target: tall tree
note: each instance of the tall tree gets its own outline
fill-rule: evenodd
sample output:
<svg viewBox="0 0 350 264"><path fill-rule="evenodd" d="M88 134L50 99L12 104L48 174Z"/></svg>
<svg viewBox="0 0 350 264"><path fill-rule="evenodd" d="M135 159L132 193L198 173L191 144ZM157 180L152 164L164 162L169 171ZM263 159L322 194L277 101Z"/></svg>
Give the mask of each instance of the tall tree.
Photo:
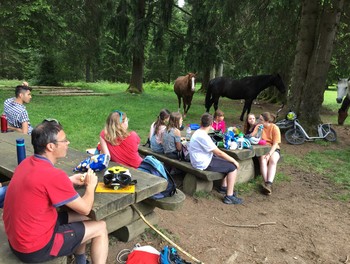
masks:
<svg viewBox="0 0 350 264"><path fill-rule="evenodd" d="M294 109L302 121L309 126L309 129L320 123L320 111L322 104L326 81L336 32L344 2L343 0L303 0L302 13L300 23L300 28L293 69L291 84L290 95L288 104Z"/></svg>
<svg viewBox="0 0 350 264"><path fill-rule="evenodd" d="M129 86L127 91L134 93L142 93L143 89L142 85L143 81L144 73L145 51L145 45L149 39L148 35L151 23L158 17L164 26L160 26L160 31L163 31L163 27L168 27L170 23L171 19L172 9L174 4L174 0L146 1L148 0L139 0L135 1L131 1L132 10L134 21L133 29L132 33L131 42L129 42L132 52L132 70L130 82Z"/></svg>

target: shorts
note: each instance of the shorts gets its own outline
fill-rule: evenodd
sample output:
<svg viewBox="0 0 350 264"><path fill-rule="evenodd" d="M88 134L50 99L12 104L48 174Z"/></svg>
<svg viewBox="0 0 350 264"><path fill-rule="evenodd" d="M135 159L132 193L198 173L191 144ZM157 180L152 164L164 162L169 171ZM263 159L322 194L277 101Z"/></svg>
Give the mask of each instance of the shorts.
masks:
<svg viewBox="0 0 350 264"><path fill-rule="evenodd" d="M237 168L234 164L222 158L218 157L214 155L209 165L205 170L210 171L218 172L227 174L236 170Z"/></svg>
<svg viewBox="0 0 350 264"><path fill-rule="evenodd" d="M10 244L11 249L16 256L23 262L30 263L35 263L47 261L51 260L57 257L71 255L76 251L77 247L81 245L81 242L85 234L85 226L82 222L78 222L68 223L68 212L59 212L54 232L52 237L48 243L45 247L37 251L29 253L23 253L15 251Z"/></svg>

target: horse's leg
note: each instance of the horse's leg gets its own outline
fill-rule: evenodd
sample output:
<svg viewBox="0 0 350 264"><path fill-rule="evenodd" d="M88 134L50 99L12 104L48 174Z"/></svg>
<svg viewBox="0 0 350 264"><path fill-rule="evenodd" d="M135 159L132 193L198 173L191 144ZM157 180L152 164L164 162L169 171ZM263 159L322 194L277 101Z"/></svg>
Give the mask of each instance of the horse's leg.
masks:
<svg viewBox="0 0 350 264"><path fill-rule="evenodd" d="M214 107L215 111L218 109L219 97L220 96L216 97L213 99L214 103Z"/></svg>
<svg viewBox="0 0 350 264"><path fill-rule="evenodd" d="M191 102L193 97L193 93L192 95L189 95L186 100L183 101L184 107L184 114L185 112L184 117L185 117L191 106ZM186 107L185 105L187 105L187 109Z"/></svg>
<svg viewBox="0 0 350 264"><path fill-rule="evenodd" d="M247 114L249 114L251 109L252 101L254 100L250 99L247 99L249 100L245 100L245 101L242 113L240 117L240 120L243 121L245 112L247 112Z"/></svg>
<svg viewBox="0 0 350 264"><path fill-rule="evenodd" d="M344 99L342 104L339 110L338 111L338 123L339 125L343 125L348 115L347 113L350 105L350 100L348 96L347 95Z"/></svg>
<svg viewBox="0 0 350 264"><path fill-rule="evenodd" d="M177 95L178 99L178 103L179 107L178 106L178 111L180 114L181 100L181 96Z"/></svg>
<svg viewBox="0 0 350 264"><path fill-rule="evenodd" d="M183 97L183 108L184 112L183 117L186 118L187 111L186 110L186 104L185 97Z"/></svg>

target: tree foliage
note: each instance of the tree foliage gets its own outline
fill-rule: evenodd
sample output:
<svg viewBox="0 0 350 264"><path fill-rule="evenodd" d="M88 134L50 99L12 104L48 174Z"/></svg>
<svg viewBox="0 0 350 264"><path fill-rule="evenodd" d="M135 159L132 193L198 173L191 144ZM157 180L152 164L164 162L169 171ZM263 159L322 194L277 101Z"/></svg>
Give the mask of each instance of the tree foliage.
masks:
<svg viewBox="0 0 350 264"><path fill-rule="evenodd" d="M334 14L330 7L337 6L341 10L340 0L310 0L315 6L315 17L304 23L308 25L308 31L302 34L305 15L301 5L309 1L287 0L258 0L234 1L186 0L184 7L179 7L176 0L81 0L75 1L59 0L5 0L0 2L0 78L30 79L32 83L49 84L57 84L72 80L129 82L129 92L142 92L143 81L171 82L177 77L188 72L196 72L204 91L211 76L212 70L223 66L223 74L236 79L251 75L280 73L286 85L291 87L289 103L297 106L299 113L305 115L306 108L301 112L301 105L307 105L307 94L316 92L317 96L313 108L320 109L324 84L334 82L339 77L349 77L349 68L347 57L350 51L349 37L350 33L350 2L345 0L339 23L332 23L338 30L334 36L322 32L322 28L328 28L322 23ZM300 60L300 43L306 35L311 39L309 50L304 60L304 70L298 69L298 60ZM271 101L284 100L272 89L263 95ZM328 67L317 59L317 53L330 62ZM335 38L334 49L323 43L333 43L331 37ZM300 88L302 96L294 97ZM317 82L317 92L311 88ZM316 52L318 48L323 48L325 52ZM318 116L318 110L312 114Z"/></svg>

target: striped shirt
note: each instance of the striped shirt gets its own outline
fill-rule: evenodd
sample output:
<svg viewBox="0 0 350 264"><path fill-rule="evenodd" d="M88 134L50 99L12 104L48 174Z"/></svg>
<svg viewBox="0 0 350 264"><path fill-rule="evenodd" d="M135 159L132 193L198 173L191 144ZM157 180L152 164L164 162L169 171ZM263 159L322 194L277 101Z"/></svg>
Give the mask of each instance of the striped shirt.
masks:
<svg viewBox="0 0 350 264"><path fill-rule="evenodd" d="M28 134L30 135L33 129L31 125L30 124L28 113L25 106L16 102L14 97L6 100L5 99L4 106L4 112L7 118L8 124L13 127L18 128L22 128L22 123L24 122L28 122Z"/></svg>

